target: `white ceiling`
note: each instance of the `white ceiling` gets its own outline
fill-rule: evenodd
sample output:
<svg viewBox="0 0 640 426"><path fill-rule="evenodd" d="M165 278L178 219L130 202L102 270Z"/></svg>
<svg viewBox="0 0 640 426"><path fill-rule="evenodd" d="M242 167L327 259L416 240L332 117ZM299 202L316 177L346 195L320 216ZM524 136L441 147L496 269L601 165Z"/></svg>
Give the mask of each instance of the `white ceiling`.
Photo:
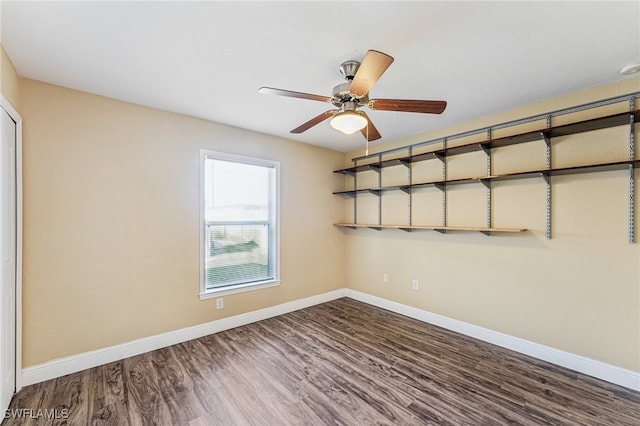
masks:
<svg viewBox="0 0 640 426"><path fill-rule="evenodd" d="M622 66L640 60L640 2L400 2L326 2L241 2L21 2L1 1L1 43L21 76L143 105L185 114L346 152L365 144L361 134L346 136L330 128L328 120L297 136L289 131L332 106L320 102L258 94L258 87L267 86L329 96L333 87L343 81L337 69L344 60L361 60L368 49L380 50L394 57L395 61L370 92L370 98L432 99L449 101L446 111L441 115L366 110L383 137L378 143L433 130L543 99L626 78L617 73Z"/></svg>

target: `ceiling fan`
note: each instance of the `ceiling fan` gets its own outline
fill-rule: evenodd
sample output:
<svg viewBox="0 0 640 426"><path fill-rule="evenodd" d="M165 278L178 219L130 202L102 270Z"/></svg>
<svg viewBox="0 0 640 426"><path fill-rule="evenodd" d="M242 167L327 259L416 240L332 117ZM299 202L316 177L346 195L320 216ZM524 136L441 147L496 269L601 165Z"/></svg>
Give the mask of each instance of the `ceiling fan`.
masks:
<svg viewBox="0 0 640 426"><path fill-rule="evenodd" d="M380 139L381 135L365 112L358 110L362 107L367 107L374 110L380 110L436 114L440 114L446 109L447 101L423 100L384 99L369 99L369 91L395 59L384 53L370 49L361 62L350 60L341 64L339 70L345 78L346 82L333 87L333 96L330 97L268 87L261 87L258 93L298 98L330 103L338 109L331 109L320 114L292 130L291 133L301 133L330 118L332 127L347 134L352 134L359 130L368 141Z"/></svg>

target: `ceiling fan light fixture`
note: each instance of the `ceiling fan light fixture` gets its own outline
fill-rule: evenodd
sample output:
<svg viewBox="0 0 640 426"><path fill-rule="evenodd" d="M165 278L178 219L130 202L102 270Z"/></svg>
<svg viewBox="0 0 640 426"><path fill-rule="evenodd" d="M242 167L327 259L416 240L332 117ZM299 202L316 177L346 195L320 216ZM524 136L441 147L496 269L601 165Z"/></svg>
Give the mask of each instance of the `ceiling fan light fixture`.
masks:
<svg viewBox="0 0 640 426"><path fill-rule="evenodd" d="M365 117L357 112L353 111L345 111L338 113L331 119L330 123L333 128L340 131L345 134L352 134L362 129L367 125L367 121Z"/></svg>

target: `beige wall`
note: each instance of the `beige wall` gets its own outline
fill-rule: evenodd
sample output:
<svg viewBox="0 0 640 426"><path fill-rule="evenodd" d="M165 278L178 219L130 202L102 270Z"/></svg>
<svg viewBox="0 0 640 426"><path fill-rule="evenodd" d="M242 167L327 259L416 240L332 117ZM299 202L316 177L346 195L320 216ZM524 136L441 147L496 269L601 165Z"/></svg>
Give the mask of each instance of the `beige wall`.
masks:
<svg viewBox="0 0 640 426"><path fill-rule="evenodd" d="M343 186L342 179L331 173L361 151L346 155L256 133L19 78L3 50L2 55L2 93L20 110L24 123L24 241L23 366L28 367L60 357L101 348L344 287L348 287L580 355L640 372L640 244L627 244L627 176L621 171L554 179L554 240L545 240L544 184L535 179L494 185L494 226L529 228L525 234L486 237L482 234L386 231L334 229L330 224L351 218L350 202L330 194ZM280 160L282 175L281 286L225 297L225 309L215 311L214 300L198 300L198 150L202 148ZM531 105L372 149L400 146L529 115L639 90L639 78ZM620 128L554 141L554 160L557 166L626 158L626 133ZM450 225L484 225L484 190L459 187L449 193ZM544 147L536 143L495 152L496 173L544 166ZM440 193L426 190L415 197L414 223L440 223ZM451 177L485 172L481 154L449 159ZM402 195L384 198L384 218L389 223L406 219ZM415 172L426 178L439 173L439 166L423 164ZM363 199L360 220L376 217L364 207L375 208L375 201ZM402 172L387 170L385 185L404 178ZM420 279L421 290L410 290L411 279ZM382 273L389 274L390 283L382 283Z"/></svg>
<svg viewBox="0 0 640 426"><path fill-rule="evenodd" d="M19 87L19 77L10 59L0 44L0 92L12 105L16 110L20 110L18 97Z"/></svg>
<svg viewBox="0 0 640 426"><path fill-rule="evenodd" d="M21 83L22 114L24 125L24 180L23 367L28 367L60 357L81 353L290 301L344 287L344 236L331 225L343 217L342 202L330 193L341 181L330 171L343 163L343 154L185 116L164 112L25 79ZM271 159L281 162L281 286L226 296L224 310L215 310L215 299L199 301L199 152L201 148Z"/></svg>
<svg viewBox="0 0 640 426"><path fill-rule="evenodd" d="M545 239L545 183L539 178L495 183L493 193L494 227L528 227L525 234L488 236L472 233L451 233L443 235L430 231L407 232L391 230L378 231L366 229L345 231L347 248L347 284L351 288L493 330L640 372L640 244L627 243L628 205L628 171L609 172L557 177L553 179L553 240ZM636 78L524 107L450 128L373 148L378 151L417 142L640 90L640 79ZM629 126L615 128L553 140L554 167L628 160ZM485 226L485 190L481 184L451 187L448 193L449 225ZM494 152L494 173L505 173L546 167L544 142L535 142L525 145L499 149ZM441 193L436 189L424 189L414 195L414 224L439 225L441 216ZM481 152L448 158L449 178L480 176L486 174L485 155ZM383 196L383 224L404 224L407 219L407 195L386 192ZM377 220L377 199L372 195L360 197L358 221L364 224ZM439 161L415 164L415 181L437 179L442 175ZM406 183L407 170L400 166L383 170L383 185ZM373 171L359 175L359 187L377 186L377 177ZM627 111L627 102L602 109L595 114ZM559 119L557 123L593 116L592 112ZM344 200L346 219L352 220L352 202ZM420 279L420 291L411 290L412 279ZM639 220L639 195L636 189L636 224ZM347 166L351 158L363 152L346 154ZM534 128L544 127L544 123L533 124ZM345 185L351 185L351 178L345 178ZM382 282L386 272L390 282Z"/></svg>

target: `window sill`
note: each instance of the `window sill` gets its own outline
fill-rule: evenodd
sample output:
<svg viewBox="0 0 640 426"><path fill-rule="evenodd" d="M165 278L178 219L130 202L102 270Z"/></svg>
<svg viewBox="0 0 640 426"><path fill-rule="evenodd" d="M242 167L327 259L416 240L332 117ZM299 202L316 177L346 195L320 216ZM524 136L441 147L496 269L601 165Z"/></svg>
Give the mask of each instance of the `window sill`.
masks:
<svg viewBox="0 0 640 426"><path fill-rule="evenodd" d="M200 300L204 300L212 298L244 292L258 290L271 287L278 286L281 282L278 280L271 280L269 281L264 281L253 283L240 284L232 286L219 288L220 289L212 289L205 292L199 294Z"/></svg>

